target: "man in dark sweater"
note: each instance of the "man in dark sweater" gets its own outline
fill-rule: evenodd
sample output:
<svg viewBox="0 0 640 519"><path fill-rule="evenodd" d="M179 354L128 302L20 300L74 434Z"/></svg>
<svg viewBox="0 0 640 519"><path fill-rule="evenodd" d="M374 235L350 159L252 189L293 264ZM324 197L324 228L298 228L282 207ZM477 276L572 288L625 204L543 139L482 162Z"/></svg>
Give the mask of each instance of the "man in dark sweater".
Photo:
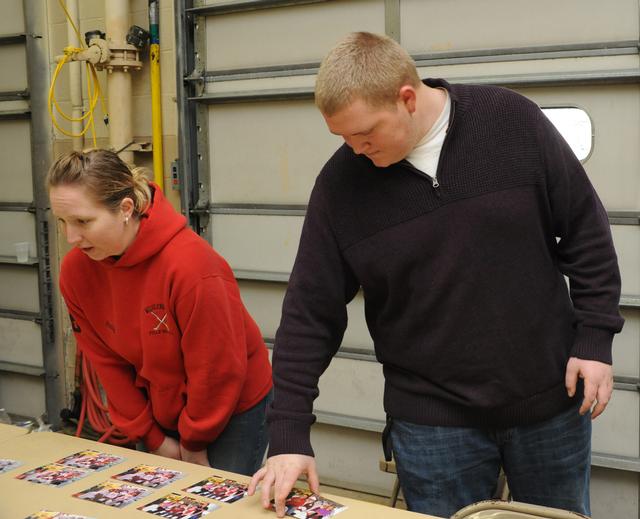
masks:
<svg viewBox="0 0 640 519"><path fill-rule="evenodd" d="M389 419L385 437L393 450L404 495L411 510L447 517L463 506L491 496L502 464L514 499L589 514L589 487L591 420L603 412L612 392L611 343L624 322L619 313L620 278L607 215L581 165L559 133L534 103L511 91L497 87L452 85L442 80L420 81L411 57L392 39L367 33L353 33L337 45L323 61L316 81L316 102L331 132L346 140L322 169L312 192L272 356L275 396L269 415L270 449L266 466L253 477L250 494L262 479L262 500L266 507L273 486L278 516L283 516L283 500L300 475L306 474L313 491L319 484L309 437L318 380L339 347L347 324L346 305L362 288L367 322L385 378L384 406Z"/></svg>

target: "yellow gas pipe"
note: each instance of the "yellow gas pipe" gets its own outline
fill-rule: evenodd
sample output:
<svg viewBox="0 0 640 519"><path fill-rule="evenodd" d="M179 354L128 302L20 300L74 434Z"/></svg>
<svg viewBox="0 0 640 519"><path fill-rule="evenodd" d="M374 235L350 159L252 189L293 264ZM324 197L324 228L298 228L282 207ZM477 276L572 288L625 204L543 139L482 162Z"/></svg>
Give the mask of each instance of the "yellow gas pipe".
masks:
<svg viewBox="0 0 640 519"><path fill-rule="evenodd" d="M163 162L162 125L161 86L160 63L159 26L159 0L149 0L150 47L150 67L151 89L152 115L152 140L153 160L154 182L164 191L164 176L163 174L164 166Z"/></svg>

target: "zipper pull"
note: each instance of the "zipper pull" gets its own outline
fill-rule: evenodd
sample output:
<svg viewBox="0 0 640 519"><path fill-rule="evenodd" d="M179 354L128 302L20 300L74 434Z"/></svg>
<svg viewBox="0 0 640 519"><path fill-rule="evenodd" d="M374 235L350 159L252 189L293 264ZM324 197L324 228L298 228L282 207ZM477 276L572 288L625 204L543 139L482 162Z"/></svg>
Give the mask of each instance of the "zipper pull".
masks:
<svg viewBox="0 0 640 519"><path fill-rule="evenodd" d="M432 185L434 189L437 189L440 185L437 179L437 177L433 177L432 181Z"/></svg>

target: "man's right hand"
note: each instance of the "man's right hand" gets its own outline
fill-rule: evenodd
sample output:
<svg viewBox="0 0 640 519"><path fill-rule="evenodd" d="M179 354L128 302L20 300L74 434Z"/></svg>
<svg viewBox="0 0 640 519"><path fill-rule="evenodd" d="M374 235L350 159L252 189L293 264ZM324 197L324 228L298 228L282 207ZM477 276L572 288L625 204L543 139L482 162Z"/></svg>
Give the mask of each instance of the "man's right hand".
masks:
<svg viewBox="0 0 640 519"><path fill-rule="evenodd" d="M306 474L309 487L313 493L319 493L319 482L314 458L310 456L294 454L283 454L268 458L265 466L255 473L248 488L248 495L253 495L259 482L262 481L261 490L261 498L262 506L266 509L270 508L270 497L272 486L274 496L276 513L277 517L284 517L285 511L285 500L301 474Z"/></svg>
<svg viewBox="0 0 640 519"><path fill-rule="evenodd" d="M174 459L180 460L181 456L180 445L178 441L166 435L161 445L155 450L150 453Z"/></svg>

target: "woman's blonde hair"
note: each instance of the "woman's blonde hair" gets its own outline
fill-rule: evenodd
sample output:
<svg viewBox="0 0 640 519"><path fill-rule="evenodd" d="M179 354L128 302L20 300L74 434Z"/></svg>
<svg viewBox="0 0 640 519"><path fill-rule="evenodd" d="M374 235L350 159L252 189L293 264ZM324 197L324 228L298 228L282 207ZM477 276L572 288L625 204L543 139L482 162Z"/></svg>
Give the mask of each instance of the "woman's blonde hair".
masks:
<svg viewBox="0 0 640 519"><path fill-rule="evenodd" d="M414 61L398 43L389 37L365 32L355 32L349 34L332 49L321 63L315 84L315 103L324 115L331 116L343 109L359 98L374 108L395 104L400 88L405 85L410 85L416 88L421 84Z"/></svg>
<svg viewBox="0 0 640 519"><path fill-rule="evenodd" d="M145 172L145 168L131 168L114 153L103 149L98 149L85 152L73 151L60 156L49 169L46 181L48 190L54 187L64 185L84 185L95 200L115 212L124 198L131 198L134 203L133 217L138 217L145 212L151 201L151 192Z"/></svg>

